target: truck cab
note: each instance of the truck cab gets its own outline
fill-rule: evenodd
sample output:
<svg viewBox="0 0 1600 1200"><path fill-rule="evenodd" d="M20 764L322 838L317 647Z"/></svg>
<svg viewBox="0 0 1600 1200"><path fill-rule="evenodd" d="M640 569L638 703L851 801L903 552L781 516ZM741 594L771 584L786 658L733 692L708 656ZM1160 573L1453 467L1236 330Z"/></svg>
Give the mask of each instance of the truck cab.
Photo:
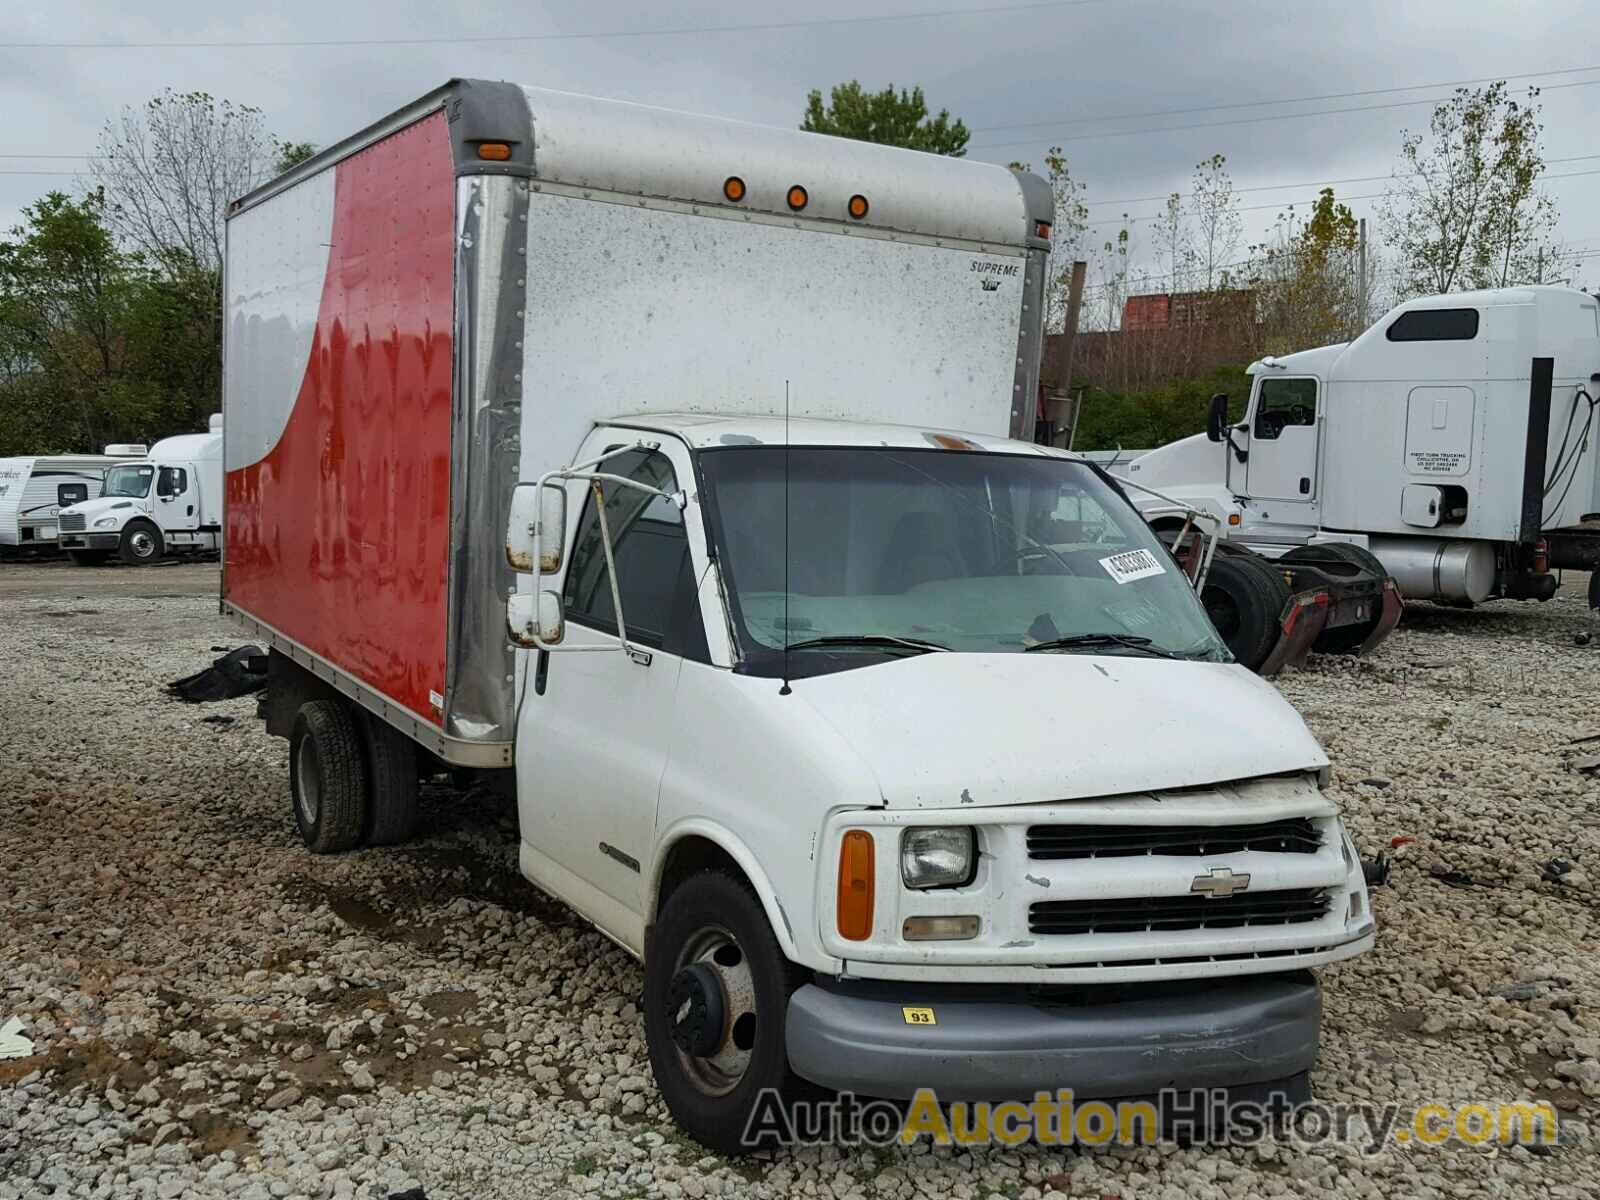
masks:
<svg viewBox="0 0 1600 1200"><path fill-rule="evenodd" d="M1363 952L1375 936L1360 863L1322 786L1327 760L1295 712L1271 686L1231 659L1186 578L1116 486L1068 452L968 433L852 423L655 414L604 421L586 437L572 469L518 488L507 537L510 560L530 566L508 610L522 700L516 759L522 869L646 962L645 1016L656 1076L680 1120L713 1141L753 1093L795 1075L831 1088L888 1097L1032 1096L1071 1079L1079 1096L1143 1096L1176 1085L1304 1092L1320 1005L1309 969ZM1094 1007L1073 1007L1085 987L1105 992ZM1211 736L1216 711L1230 713L1228 737Z"/></svg>
<svg viewBox="0 0 1600 1200"><path fill-rule="evenodd" d="M1180 498L1226 510L1228 536L1262 553L1279 557L1297 547L1342 543L1374 556L1407 597L1467 606L1493 598L1550 599L1562 568L1593 572L1600 562L1600 480L1594 443L1600 374L1600 303L1582 291L1534 285L1421 297L1400 304L1351 342L1261 360L1251 365L1252 391L1245 419L1232 425L1215 398L1208 432L1150 451L1124 467L1126 477ZM1139 505L1154 521L1170 520L1159 500L1141 497ZM1590 602L1600 608L1600 586L1591 582Z"/></svg>
<svg viewBox="0 0 1600 1200"><path fill-rule="evenodd" d="M129 565L150 565L173 553L195 553L217 549L220 543L221 503L221 445L220 418L214 417L212 433L170 437L154 444L145 460L117 464L108 470L99 497L63 508L59 517L60 544L80 565L98 565L115 555Z"/></svg>

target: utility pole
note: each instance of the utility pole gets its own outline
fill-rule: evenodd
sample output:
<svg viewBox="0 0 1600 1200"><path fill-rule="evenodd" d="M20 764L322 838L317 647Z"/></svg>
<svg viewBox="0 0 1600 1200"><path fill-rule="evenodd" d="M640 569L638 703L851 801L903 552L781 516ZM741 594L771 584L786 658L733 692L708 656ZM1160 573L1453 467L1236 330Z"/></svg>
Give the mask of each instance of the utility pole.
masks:
<svg viewBox="0 0 1600 1200"><path fill-rule="evenodd" d="M1078 331L1086 272L1086 261L1077 259L1072 266L1062 339L1056 356L1055 393L1050 403L1048 415L1053 427L1053 439L1057 444L1066 445L1064 438L1070 438L1070 430L1076 427L1076 414L1071 403L1071 386L1076 335Z"/></svg>
<svg viewBox="0 0 1600 1200"><path fill-rule="evenodd" d="M1358 306L1358 316L1359 330L1364 331L1368 324L1367 246L1367 221L1362 217L1359 221L1358 252L1358 273L1359 277Z"/></svg>

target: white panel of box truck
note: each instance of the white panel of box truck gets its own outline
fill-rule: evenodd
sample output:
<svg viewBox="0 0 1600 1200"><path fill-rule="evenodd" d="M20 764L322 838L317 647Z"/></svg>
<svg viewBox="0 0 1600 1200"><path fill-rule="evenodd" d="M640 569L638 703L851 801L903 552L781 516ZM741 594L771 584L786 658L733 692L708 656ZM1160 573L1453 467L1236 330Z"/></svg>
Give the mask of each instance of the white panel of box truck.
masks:
<svg viewBox="0 0 1600 1200"><path fill-rule="evenodd" d="M1147 1096L1178 1087L1303 1098L1319 1037L1318 967L1369 949L1375 933L1358 857L1324 788L1328 760L1274 688L1232 661L1179 567L1110 478L1068 453L1030 444L1051 207L1042 181L984 164L504 84L453 81L236 203L227 244L225 608L269 647L268 731L288 738L293 817L313 851L401 841L414 827L419 763L497 771L517 797L522 871L644 961L643 1019L656 1079L675 1118L708 1146L739 1151L762 1097L808 1082L875 1096L1022 1097L1069 1087L1080 1097Z"/></svg>

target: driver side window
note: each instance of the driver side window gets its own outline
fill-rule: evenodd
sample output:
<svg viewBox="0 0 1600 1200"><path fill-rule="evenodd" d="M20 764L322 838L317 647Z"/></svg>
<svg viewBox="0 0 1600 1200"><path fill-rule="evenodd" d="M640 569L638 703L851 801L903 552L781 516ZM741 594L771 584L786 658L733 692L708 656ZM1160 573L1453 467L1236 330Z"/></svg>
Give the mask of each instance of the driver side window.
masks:
<svg viewBox="0 0 1600 1200"><path fill-rule="evenodd" d="M683 514L671 500L623 486L602 482L606 519L610 534L619 594L629 639L701 661L708 661ZM615 608L593 490L589 490L573 544L572 557L564 585L564 603L570 620L610 633L616 633ZM678 487L670 461L657 451L631 451L606 462L600 469L672 493Z"/></svg>
<svg viewBox="0 0 1600 1200"><path fill-rule="evenodd" d="M1270 440L1278 438L1284 428L1291 426L1314 426L1316 421L1317 380L1308 378L1270 378L1261 381L1252 438Z"/></svg>
<svg viewBox="0 0 1600 1200"><path fill-rule="evenodd" d="M171 497L181 494L186 488L186 471L180 468L162 467L157 483L156 493L158 497Z"/></svg>

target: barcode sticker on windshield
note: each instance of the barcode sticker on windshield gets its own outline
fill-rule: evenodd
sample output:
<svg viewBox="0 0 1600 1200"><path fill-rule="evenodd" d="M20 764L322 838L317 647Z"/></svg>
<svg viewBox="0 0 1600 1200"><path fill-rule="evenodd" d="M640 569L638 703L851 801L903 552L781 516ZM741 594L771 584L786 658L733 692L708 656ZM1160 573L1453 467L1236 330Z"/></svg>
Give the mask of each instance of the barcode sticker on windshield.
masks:
<svg viewBox="0 0 1600 1200"><path fill-rule="evenodd" d="M1117 554L1099 560L1100 564L1119 585L1164 573L1164 567L1149 550L1138 549Z"/></svg>

